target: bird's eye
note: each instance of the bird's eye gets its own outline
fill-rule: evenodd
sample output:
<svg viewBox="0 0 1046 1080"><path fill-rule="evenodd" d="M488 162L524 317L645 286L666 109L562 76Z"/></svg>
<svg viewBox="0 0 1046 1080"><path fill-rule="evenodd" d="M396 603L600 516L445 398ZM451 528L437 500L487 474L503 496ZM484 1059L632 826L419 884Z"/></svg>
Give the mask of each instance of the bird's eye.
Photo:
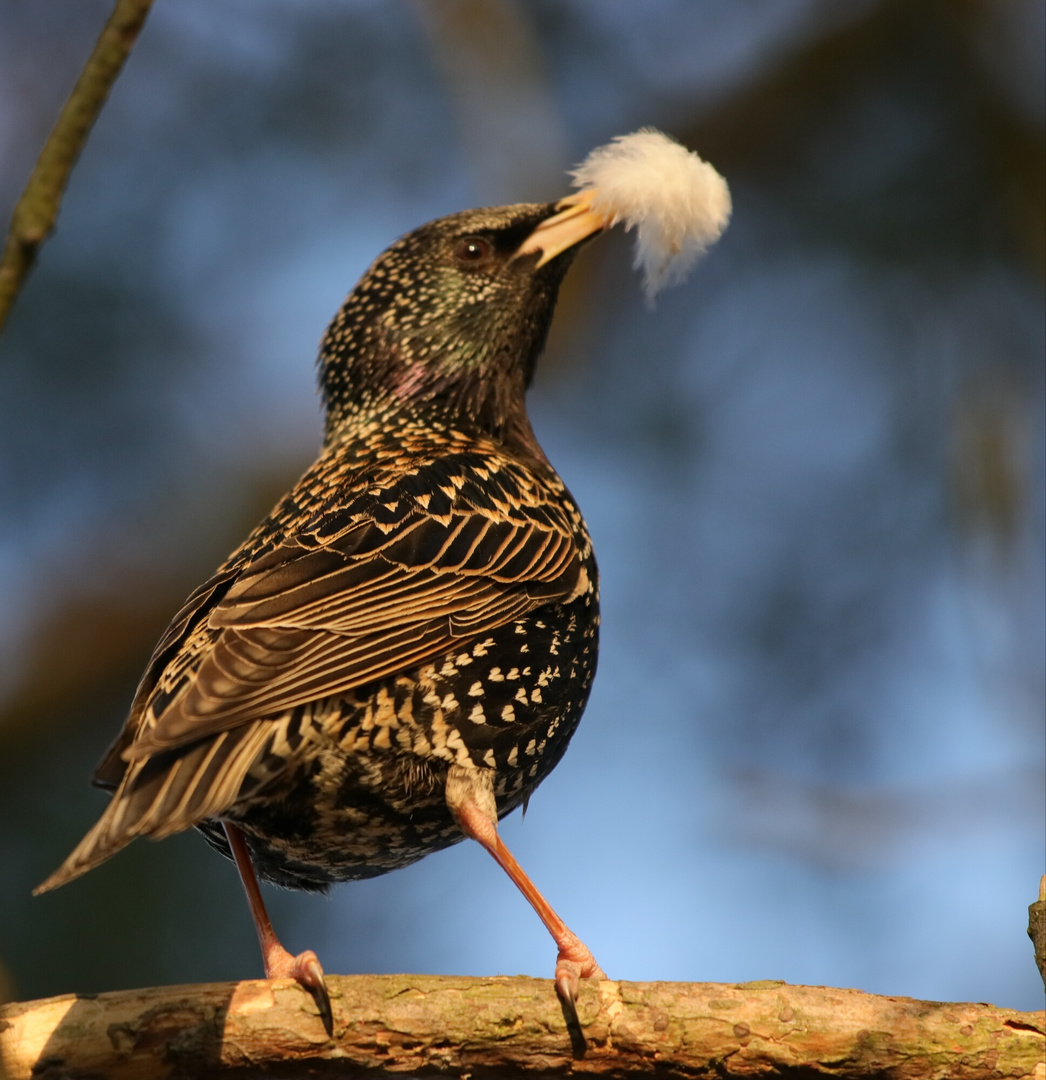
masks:
<svg viewBox="0 0 1046 1080"><path fill-rule="evenodd" d="M455 248L455 257L460 264L475 266L488 260L493 252L489 242L479 237L466 237L458 242Z"/></svg>

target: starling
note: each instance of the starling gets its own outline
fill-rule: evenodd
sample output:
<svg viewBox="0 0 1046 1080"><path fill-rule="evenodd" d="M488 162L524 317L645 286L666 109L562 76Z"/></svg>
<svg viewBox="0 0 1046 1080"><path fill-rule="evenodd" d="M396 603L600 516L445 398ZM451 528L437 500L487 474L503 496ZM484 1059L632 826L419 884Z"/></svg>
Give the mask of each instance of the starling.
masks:
<svg viewBox="0 0 1046 1080"><path fill-rule="evenodd" d="M498 837L497 821L525 801L562 756L585 708L596 666L599 618L597 569L590 538L578 506L542 451L526 416L525 395L547 335L560 283L578 248L619 216L619 206L599 207L589 175L586 190L558 202L466 211L431 222L399 240L377 259L335 316L320 346L319 377L326 418L323 451L304 476L207 582L190 595L153 652L123 728L96 771L95 782L113 795L99 821L38 892L57 887L102 862L139 835L157 839L195 826L240 872L260 940L267 977L293 976L313 994L329 1031L332 1019L322 966L312 950L293 956L280 945L265 911L257 880L310 891L400 868L468 836L483 845L522 891L558 945L555 985L574 1028L579 979L603 975L590 951L559 918ZM620 214L641 224L642 214L627 206Z"/></svg>

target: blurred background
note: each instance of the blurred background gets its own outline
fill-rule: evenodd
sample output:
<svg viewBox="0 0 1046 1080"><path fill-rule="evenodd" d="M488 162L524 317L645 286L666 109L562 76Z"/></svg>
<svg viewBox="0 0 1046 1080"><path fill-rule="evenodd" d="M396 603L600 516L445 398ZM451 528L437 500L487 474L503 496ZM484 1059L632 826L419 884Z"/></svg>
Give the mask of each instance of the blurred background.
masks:
<svg viewBox="0 0 1046 1080"><path fill-rule="evenodd" d="M733 981L766 978L1039 1009L1042 989L1024 928L1044 865L1044 22L1042 0L655 0L229 1L158 2L74 173L59 223L0 341L0 997L259 976L261 963L235 871L193 834L134 846L63 890L34 900L29 892L71 849L104 805L87 776L120 725L150 650L172 614L315 455L321 425L312 364L323 327L372 258L399 234L448 211L566 194L564 170L608 138L651 123L697 149L731 181L734 223L692 278L646 311L624 235L591 246L572 270L531 404L537 434L587 514L603 572L602 665L585 719L565 760L503 834L525 867L614 978ZM271 892L271 914L289 948L316 948L330 972L553 973L554 946L506 878L477 846L464 844L388 877L336 888L329 899ZM0 207L11 207L111 7L107 0L13 0L0 6Z"/></svg>

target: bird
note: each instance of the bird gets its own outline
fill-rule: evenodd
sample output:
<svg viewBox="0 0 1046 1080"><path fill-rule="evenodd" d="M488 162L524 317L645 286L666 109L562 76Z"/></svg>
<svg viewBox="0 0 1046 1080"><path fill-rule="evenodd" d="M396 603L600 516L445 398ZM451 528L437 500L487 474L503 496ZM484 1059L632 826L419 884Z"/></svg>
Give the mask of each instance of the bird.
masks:
<svg viewBox="0 0 1046 1080"><path fill-rule="evenodd" d="M155 647L122 728L93 775L112 797L99 819L65 861L35 892L56 888L95 867L138 837L159 839L194 827L239 869L269 978L292 977L312 994L328 1035L334 1024L323 965L312 949L293 955L280 943L264 906L259 881L313 892L392 871L468 837L486 849L528 900L556 944L555 986L569 1027L576 1029L580 980L606 977L590 950L565 924L502 842L497 822L522 805L561 759L586 707L597 665L600 577L582 511L540 447L526 412L526 394L548 334L561 282L578 251L621 216L614 207L600 206L589 174L582 191L559 200L462 211L428 223L402 237L378 257L346 299L321 340L318 367L325 422L321 453L297 483L208 580L190 595ZM650 181L644 174L631 186L625 219L640 220L657 197L634 195ZM622 165L613 161L595 176L604 188L621 174Z"/></svg>

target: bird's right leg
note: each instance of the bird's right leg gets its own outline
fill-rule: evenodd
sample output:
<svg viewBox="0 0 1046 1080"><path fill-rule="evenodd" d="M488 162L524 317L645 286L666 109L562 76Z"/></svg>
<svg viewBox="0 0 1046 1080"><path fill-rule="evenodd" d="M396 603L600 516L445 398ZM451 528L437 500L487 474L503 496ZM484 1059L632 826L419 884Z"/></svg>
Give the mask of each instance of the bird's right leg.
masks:
<svg viewBox="0 0 1046 1080"><path fill-rule="evenodd" d="M497 816L490 770L471 769L454 764L448 771L446 790L447 803L458 825L466 835L480 843L505 871L531 905L553 938L559 949L555 974L555 985L573 1034L580 1036L580 1023L576 1006L581 978L606 978L588 947L573 933L551 906L502 841L497 830Z"/></svg>
<svg viewBox="0 0 1046 1080"><path fill-rule="evenodd" d="M266 910L245 838L241 829L226 820L222 824L245 891L261 949L267 979L290 977L294 979L313 996L328 1034L332 1034L333 1025L331 1004L322 966L315 952L309 949L295 956L286 950L277 937Z"/></svg>

